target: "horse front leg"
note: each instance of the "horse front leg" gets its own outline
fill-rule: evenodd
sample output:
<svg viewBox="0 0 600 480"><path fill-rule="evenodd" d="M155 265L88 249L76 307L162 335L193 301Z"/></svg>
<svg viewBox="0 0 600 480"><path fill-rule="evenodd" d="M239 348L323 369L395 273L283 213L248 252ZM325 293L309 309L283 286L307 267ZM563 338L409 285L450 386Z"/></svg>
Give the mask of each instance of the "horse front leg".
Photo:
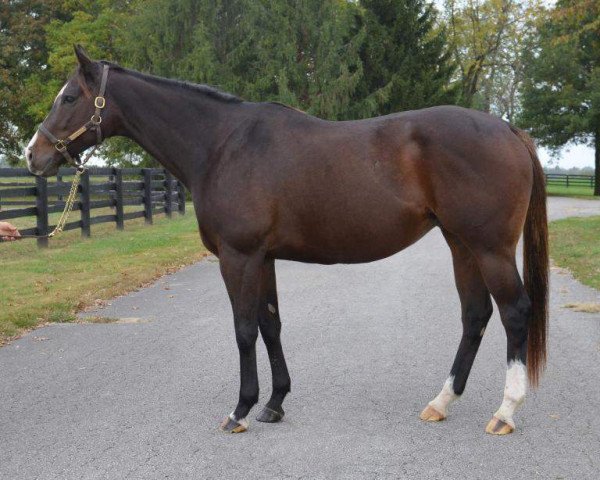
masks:
<svg viewBox="0 0 600 480"><path fill-rule="evenodd" d="M264 292L261 287L264 263L264 254L258 252L248 255L226 247L220 249L219 254L221 271L232 305L236 338L239 351L240 363L240 383L239 400L235 410L220 424L220 429L225 432L236 433L245 432L248 428L248 422L246 418L251 409L258 401L259 389L256 359L256 342L258 334L258 321L260 305L265 303Z"/></svg>
<svg viewBox="0 0 600 480"><path fill-rule="evenodd" d="M268 352L272 375L272 396L257 417L258 421L269 423L279 422L284 416L282 404L285 397L290 390L290 379L280 339L281 325L277 294L274 260L267 260L263 268L262 287L265 301L261 304L258 321L261 334Z"/></svg>

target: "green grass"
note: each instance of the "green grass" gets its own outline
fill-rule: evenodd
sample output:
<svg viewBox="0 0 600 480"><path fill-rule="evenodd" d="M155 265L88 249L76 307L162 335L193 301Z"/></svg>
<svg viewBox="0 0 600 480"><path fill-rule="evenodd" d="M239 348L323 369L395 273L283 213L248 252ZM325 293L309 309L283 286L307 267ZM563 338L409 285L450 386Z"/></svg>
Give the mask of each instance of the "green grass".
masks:
<svg viewBox="0 0 600 480"><path fill-rule="evenodd" d="M547 185L546 189L549 196L561 196L583 198L590 199L594 199L599 197L593 197L593 188L584 186L570 186L568 187L560 185Z"/></svg>
<svg viewBox="0 0 600 480"><path fill-rule="evenodd" d="M584 284L600 290L600 216L582 218L569 218L552 222L550 226L550 245L551 255L556 265L570 270L577 279Z"/></svg>
<svg viewBox="0 0 600 480"><path fill-rule="evenodd" d="M75 320L76 312L99 301L106 300L133 290L168 272L194 262L206 255L206 251L201 244L194 215L190 211L184 216L175 213L172 219L168 219L163 215L157 216L153 226L145 225L143 219L126 222L125 231L116 231L114 224L92 225L92 238L82 239L78 230L67 232L52 240L48 249L38 249L34 240L23 240L18 242L0 243L0 263L2 270L0 277L0 343L31 328L46 322L67 322ZM79 216L75 212L71 218L75 219Z"/></svg>

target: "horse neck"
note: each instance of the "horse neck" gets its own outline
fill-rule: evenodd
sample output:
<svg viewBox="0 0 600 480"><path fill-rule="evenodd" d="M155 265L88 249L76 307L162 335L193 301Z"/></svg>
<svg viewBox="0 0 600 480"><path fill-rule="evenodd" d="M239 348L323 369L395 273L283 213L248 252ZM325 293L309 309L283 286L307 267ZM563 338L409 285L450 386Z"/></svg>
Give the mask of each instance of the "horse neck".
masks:
<svg viewBox="0 0 600 480"><path fill-rule="evenodd" d="M117 125L112 135L121 135L132 139L183 182L189 188L194 179L202 173L208 158L219 142L219 138L226 138L229 129L235 128L237 114L241 103L231 103L210 97L204 93L188 89L175 85L163 84L130 75L125 72L115 72L111 94L119 110Z"/></svg>

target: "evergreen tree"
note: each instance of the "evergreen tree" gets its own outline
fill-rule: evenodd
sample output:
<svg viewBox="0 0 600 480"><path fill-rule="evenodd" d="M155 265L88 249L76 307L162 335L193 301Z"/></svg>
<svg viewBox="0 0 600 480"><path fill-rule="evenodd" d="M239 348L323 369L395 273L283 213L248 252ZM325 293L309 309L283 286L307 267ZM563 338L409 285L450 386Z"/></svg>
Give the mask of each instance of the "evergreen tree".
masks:
<svg viewBox="0 0 600 480"><path fill-rule="evenodd" d="M363 39L362 32L355 30L355 19L358 12L356 5L343 0L260 0L252 2L239 29L243 38L231 52L230 70L239 92L245 97L254 100L277 100L297 107L324 118L334 119L347 118L354 91L363 72L358 49Z"/></svg>
<svg viewBox="0 0 600 480"><path fill-rule="evenodd" d="M358 51L363 36L356 29L357 6L344 0L153 0L139 3L129 24L124 60L135 67L165 76L186 78L193 81L213 84L248 100L261 101L273 100L283 102L323 117L334 119L347 117L352 95L363 71Z"/></svg>
<svg viewBox="0 0 600 480"><path fill-rule="evenodd" d="M364 74L355 94L357 104L353 113L358 117L386 114L398 111L454 102L455 94L449 86L454 67L447 49L445 31L435 27L435 10L432 4L421 0L361 0L360 4L364 10L363 19L366 36L360 53L362 61Z"/></svg>

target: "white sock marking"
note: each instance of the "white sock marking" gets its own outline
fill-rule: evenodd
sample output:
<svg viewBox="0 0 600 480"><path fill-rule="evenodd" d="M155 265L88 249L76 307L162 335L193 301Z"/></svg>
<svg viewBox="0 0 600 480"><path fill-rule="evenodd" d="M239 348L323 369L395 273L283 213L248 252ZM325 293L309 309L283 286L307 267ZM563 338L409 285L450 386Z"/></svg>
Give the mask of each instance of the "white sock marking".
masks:
<svg viewBox="0 0 600 480"><path fill-rule="evenodd" d="M506 374L506 381L503 401L495 416L514 428L513 416L516 410L524 401L526 393L527 377L525 365L519 359L509 362Z"/></svg>
<svg viewBox="0 0 600 480"><path fill-rule="evenodd" d="M450 376L446 381L441 391L429 404L431 406L437 411L445 416L447 412L447 408L449 404L458 398L453 389L453 385L454 377Z"/></svg>

